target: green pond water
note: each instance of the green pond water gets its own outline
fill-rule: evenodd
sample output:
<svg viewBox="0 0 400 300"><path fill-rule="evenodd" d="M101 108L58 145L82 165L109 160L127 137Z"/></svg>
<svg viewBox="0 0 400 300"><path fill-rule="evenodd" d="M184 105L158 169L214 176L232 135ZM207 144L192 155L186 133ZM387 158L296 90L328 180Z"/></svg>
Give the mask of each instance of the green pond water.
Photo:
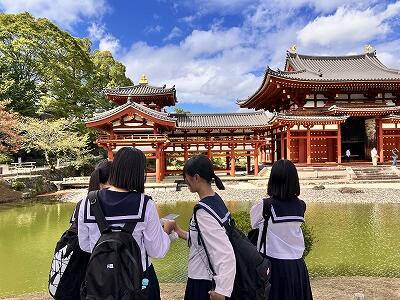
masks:
<svg viewBox="0 0 400 300"><path fill-rule="evenodd" d="M314 230L317 240L312 251L306 259L311 276L324 276L353 275L400 277L400 204L330 204L312 203L307 205L306 221ZM57 240L66 228L74 207L73 203L34 202L15 205L0 205L0 296L19 294L35 291L44 291L47 287L47 278L53 251ZM187 249L186 244L181 240L172 245L171 249L166 258L154 262L157 273L161 282L185 282L186 271ZM177 213L181 215L177 221L186 228L194 204L190 202L164 205L159 205L159 214ZM227 202L231 211L248 210L252 204L247 203L233 202Z"/></svg>

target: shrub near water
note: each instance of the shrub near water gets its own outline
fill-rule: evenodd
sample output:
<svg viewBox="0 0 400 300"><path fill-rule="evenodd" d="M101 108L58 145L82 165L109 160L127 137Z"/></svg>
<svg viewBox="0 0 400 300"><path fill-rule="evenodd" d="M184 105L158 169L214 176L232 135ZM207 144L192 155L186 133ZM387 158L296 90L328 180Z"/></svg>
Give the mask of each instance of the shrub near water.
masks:
<svg viewBox="0 0 400 300"><path fill-rule="evenodd" d="M250 213L246 211L238 211L240 212L232 213L232 217L234 218L235 222L237 228L242 231L246 234L253 228L251 228L250 217ZM303 233L305 245L305 250L303 256L304 257L306 257L312 249L315 239L315 235L312 228L306 225L308 224L304 223L303 223L301 227Z"/></svg>

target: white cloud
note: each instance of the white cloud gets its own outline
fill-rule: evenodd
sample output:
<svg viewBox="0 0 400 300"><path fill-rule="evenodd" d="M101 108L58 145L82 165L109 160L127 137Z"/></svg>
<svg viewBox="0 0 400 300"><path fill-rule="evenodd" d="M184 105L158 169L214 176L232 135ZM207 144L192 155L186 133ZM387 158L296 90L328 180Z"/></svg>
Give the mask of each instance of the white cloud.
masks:
<svg viewBox="0 0 400 300"><path fill-rule="evenodd" d="M148 34L151 33L153 33L162 32L160 31L164 28L162 26L158 25L154 26L149 26L144 29L144 32Z"/></svg>
<svg viewBox="0 0 400 300"><path fill-rule="evenodd" d="M250 72L264 64L262 52L247 46L238 29L233 28L226 30L195 31L178 45L169 45L162 47L154 47L142 42L134 44L121 59L127 67L128 76L132 78L139 78L140 74L145 73L153 85L165 85L169 86L176 85L179 101L183 103L200 103L212 106L225 107L228 111L237 109L235 102L237 98L243 98L248 96L256 90L261 79Z"/></svg>
<svg viewBox="0 0 400 300"><path fill-rule="evenodd" d="M333 15L318 17L298 32L300 42L305 46L312 45L319 45L326 46L333 43L358 43L368 41L377 38L381 38L391 31L390 19L398 14L400 10L400 1L388 6L382 13L372 8L361 10L350 9L347 7L340 7Z"/></svg>
<svg viewBox="0 0 400 300"><path fill-rule="evenodd" d="M180 37L183 33L181 29L175 26L168 35L168 36L164 38L164 41L169 41L175 38Z"/></svg>
<svg viewBox="0 0 400 300"><path fill-rule="evenodd" d="M20 0L0 0L0 9L7 13L18 13L27 11L36 17L43 17L48 18L62 26L69 29L84 18L89 17L98 17L104 14L108 9L108 7L105 0L81 0L77 1L55 0L28 0L24 1Z"/></svg>
<svg viewBox="0 0 400 300"><path fill-rule="evenodd" d="M99 44L99 50L105 51L105 50L109 51L114 55L118 53L118 52L121 48L120 41L111 34L106 32L106 30L105 25L101 25L94 23L92 23L88 29L90 39L93 41L97 41Z"/></svg>

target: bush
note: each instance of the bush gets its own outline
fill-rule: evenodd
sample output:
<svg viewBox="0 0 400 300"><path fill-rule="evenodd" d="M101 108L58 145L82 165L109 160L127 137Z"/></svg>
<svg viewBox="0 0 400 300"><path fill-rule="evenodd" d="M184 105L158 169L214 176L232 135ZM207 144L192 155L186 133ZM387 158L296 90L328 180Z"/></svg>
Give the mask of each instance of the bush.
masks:
<svg viewBox="0 0 400 300"><path fill-rule="evenodd" d="M13 181L12 181L11 185L12 189L16 190L17 191L23 191L21 190L25 189L26 185L25 186L24 182L19 181L15 180Z"/></svg>
<svg viewBox="0 0 400 300"><path fill-rule="evenodd" d="M251 230L250 216L249 212L245 211L240 211L232 214L233 219L234 217L235 223L237 228L242 231L246 234ZM303 223L301 227L303 233L305 245L305 250L303 256L304 257L306 257L312 249L315 239L315 235L312 228L305 223Z"/></svg>
<svg viewBox="0 0 400 300"><path fill-rule="evenodd" d="M8 164L12 162L13 161L12 157L11 157L8 155L4 153L0 153L0 164Z"/></svg>

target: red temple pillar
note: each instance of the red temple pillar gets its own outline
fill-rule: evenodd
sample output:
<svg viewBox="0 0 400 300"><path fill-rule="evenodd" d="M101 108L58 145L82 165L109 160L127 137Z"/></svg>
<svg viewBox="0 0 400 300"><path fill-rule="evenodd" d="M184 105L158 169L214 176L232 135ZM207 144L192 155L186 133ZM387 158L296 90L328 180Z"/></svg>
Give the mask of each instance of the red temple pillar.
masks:
<svg viewBox="0 0 400 300"><path fill-rule="evenodd" d="M383 127L383 123L381 119L379 119L378 122L378 140L379 158L379 162L382 163L384 162L384 148L383 150L384 145L383 140L384 136Z"/></svg>
<svg viewBox="0 0 400 300"><path fill-rule="evenodd" d="M284 135L283 128L281 128L281 135L280 133L281 137L281 159L285 159L285 150Z"/></svg>
<svg viewBox="0 0 400 300"><path fill-rule="evenodd" d="M291 158L291 153L290 149L291 143L291 132L289 126L287 129L287 140L286 144L287 154L287 159L290 160Z"/></svg>
<svg viewBox="0 0 400 300"><path fill-rule="evenodd" d="M259 169L258 163L259 165L258 158L258 146L256 143L256 146L254 150L254 175L258 177Z"/></svg>
<svg viewBox="0 0 400 300"><path fill-rule="evenodd" d="M266 148L267 147L263 146L261 148L261 161L262 163L266 163Z"/></svg>
<svg viewBox="0 0 400 300"><path fill-rule="evenodd" d="M184 161L185 163L188 159L188 150L187 146L184 146Z"/></svg>
<svg viewBox="0 0 400 300"><path fill-rule="evenodd" d="M161 155L160 150L158 145L156 148L156 181L158 184L161 180Z"/></svg>
<svg viewBox="0 0 400 300"><path fill-rule="evenodd" d="M247 159L246 170L247 174L249 174L251 169L251 159L250 155L251 155L249 151L247 151L246 161Z"/></svg>
<svg viewBox="0 0 400 300"><path fill-rule="evenodd" d="M271 140L270 138L271 146L271 162L274 163L275 161L275 147L276 137L273 132L273 130L271 130Z"/></svg>
<svg viewBox="0 0 400 300"><path fill-rule="evenodd" d="M307 164L311 164L312 160L311 155L311 134L310 127L307 127Z"/></svg>
<svg viewBox="0 0 400 300"><path fill-rule="evenodd" d="M234 149L231 150L230 161L230 176L234 177L235 175L235 153Z"/></svg>
<svg viewBox="0 0 400 300"><path fill-rule="evenodd" d="M108 160L113 160L114 155L112 149L111 145L110 147L109 145L107 148L107 154Z"/></svg>
<svg viewBox="0 0 400 300"><path fill-rule="evenodd" d="M341 164L341 158L342 154L341 147L341 139L342 141L341 132L341 124L338 124L337 137L337 163L340 164Z"/></svg>
<svg viewBox="0 0 400 300"><path fill-rule="evenodd" d="M161 181L165 178L166 168L166 157L164 149L162 149L160 153L161 155L161 170L160 170L161 172L160 177Z"/></svg>

